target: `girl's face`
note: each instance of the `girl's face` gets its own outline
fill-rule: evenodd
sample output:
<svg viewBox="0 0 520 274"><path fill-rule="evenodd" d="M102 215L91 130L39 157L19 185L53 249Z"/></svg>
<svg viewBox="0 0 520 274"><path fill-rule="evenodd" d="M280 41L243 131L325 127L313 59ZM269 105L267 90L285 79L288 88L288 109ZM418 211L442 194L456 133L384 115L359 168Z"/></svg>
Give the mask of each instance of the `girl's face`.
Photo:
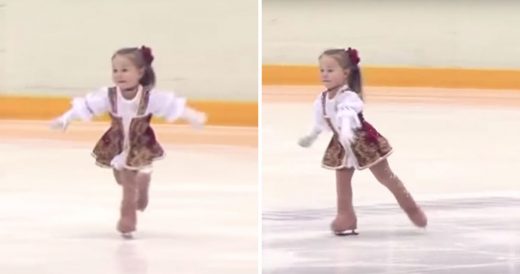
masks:
<svg viewBox="0 0 520 274"><path fill-rule="evenodd" d="M346 84L347 79L349 71L347 69L343 69L340 65L336 59L328 55L324 55L319 58L320 72L321 80L324 86L329 90L331 90L342 86Z"/></svg>
<svg viewBox="0 0 520 274"><path fill-rule="evenodd" d="M144 68L138 68L132 61L128 55L116 55L112 60L112 78L114 83L118 86L121 91L130 91L136 88L139 84L140 80L144 74Z"/></svg>

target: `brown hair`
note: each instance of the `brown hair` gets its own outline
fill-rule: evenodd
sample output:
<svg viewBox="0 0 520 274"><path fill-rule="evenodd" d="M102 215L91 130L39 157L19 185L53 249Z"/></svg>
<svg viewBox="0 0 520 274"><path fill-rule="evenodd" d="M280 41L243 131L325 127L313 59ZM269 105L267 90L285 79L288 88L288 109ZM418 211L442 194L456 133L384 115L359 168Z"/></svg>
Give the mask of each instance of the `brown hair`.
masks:
<svg viewBox="0 0 520 274"><path fill-rule="evenodd" d="M347 50L343 49L330 49L326 50L321 54L319 58L325 55L333 58L337 61L341 68L349 70L349 74L347 80L347 84L350 89L358 94L361 99L363 99L362 78L360 69L359 64L360 59L358 55L357 50L349 48Z"/></svg>
<svg viewBox="0 0 520 274"><path fill-rule="evenodd" d="M142 86L153 88L156 82L156 77L155 73L151 64L153 60L153 56L151 54L151 49L144 47L139 48L135 47L127 48L122 48L118 50L113 54L112 59L117 55L124 55L128 56L131 61L139 68L144 68L144 73L139 82Z"/></svg>

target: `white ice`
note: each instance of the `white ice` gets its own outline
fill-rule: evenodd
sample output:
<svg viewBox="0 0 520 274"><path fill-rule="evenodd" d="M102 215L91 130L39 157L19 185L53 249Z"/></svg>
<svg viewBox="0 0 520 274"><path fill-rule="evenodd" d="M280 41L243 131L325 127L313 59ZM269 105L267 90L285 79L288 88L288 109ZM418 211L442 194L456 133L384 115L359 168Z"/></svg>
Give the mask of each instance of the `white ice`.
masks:
<svg viewBox="0 0 520 274"><path fill-rule="evenodd" d="M410 102L401 98L390 100L368 98L364 115L390 142L395 151L389 158L390 165L424 209L429 219L429 226L425 229L415 228L399 208L390 193L376 181L369 170L356 172L353 180L354 202L358 218L358 237L336 237L329 232L329 225L334 217L336 204L334 172L320 168L321 157L331 135L322 136L310 149L299 148L296 141L310 130L312 115L312 96L308 96L309 100L266 100L263 104L263 153L262 157L263 177L263 273L305 274L310 273L361 273L365 274L386 273L475 273L506 274L520 273L520 134L520 106L502 106L484 101L465 103L467 98L452 99L450 103L435 102L434 98ZM284 93L284 88L274 89L270 93L275 99L277 92ZM493 99L493 91L486 95Z"/></svg>
<svg viewBox="0 0 520 274"><path fill-rule="evenodd" d="M155 163L150 192L150 202L146 211L138 215L138 229L133 240L123 240L116 231L121 189L114 181L111 171L96 166L90 153L96 139L88 141L40 139L34 138L3 139L0 143L0 272L4 274L95 274L246 273L257 273L257 151L256 147L212 144L211 138L205 137L208 143L163 143L167 153L166 158ZM27 126L11 124L1 129L18 130ZM72 125L68 134L72 134L82 126ZM200 138L207 130L193 133L195 139ZM47 128L40 123L42 135ZM157 133L161 138L161 128ZM225 129L218 134L225 134Z"/></svg>

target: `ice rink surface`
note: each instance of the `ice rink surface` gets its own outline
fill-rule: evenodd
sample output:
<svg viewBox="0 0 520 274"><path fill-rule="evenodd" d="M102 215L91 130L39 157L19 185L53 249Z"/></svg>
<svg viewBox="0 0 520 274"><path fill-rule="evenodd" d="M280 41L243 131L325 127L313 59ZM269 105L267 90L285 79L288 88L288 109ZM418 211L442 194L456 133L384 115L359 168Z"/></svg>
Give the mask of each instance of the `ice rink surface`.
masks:
<svg viewBox="0 0 520 274"><path fill-rule="evenodd" d="M0 150L2 154L0 160L0 273L11 274L37 273L42 274L133 274L208 273L257 273L257 215L257 128L208 127L198 131L182 125L155 125L155 131L166 152L166 157L155 163L150 192L150 203L145 212L138 214L138 227L133 240L123 240L116 231L121 191L113 178L111 170L98 168L90 154L95 143L107 127L107 123L73 123L67 132L50 132L47 122L0 121Z"/></svg>
<svg viewBox="0 0 520 274"><path fill-rule="evenodd" d="M353 179L354 202L358 219L358 237L336 237L329 232L329 225L335 215L335 174L320 167L321 158L331 135L323 134L310 149L297 147L296 141L310 130L312 123L312 103L320 91L320 87L272 87L264 87L262 132L263 146L263 273L305 274L338 273L387 274L410 273L478 273L501 274L520 273L520 172L520 91L506 91L385 88L368 88L366 94L365 117L388 139L395 150L389 158L390 165L425 211L430 220L427 229L415 228L400 209L390 193L376 181L369 171L356 172Z"/></svg>

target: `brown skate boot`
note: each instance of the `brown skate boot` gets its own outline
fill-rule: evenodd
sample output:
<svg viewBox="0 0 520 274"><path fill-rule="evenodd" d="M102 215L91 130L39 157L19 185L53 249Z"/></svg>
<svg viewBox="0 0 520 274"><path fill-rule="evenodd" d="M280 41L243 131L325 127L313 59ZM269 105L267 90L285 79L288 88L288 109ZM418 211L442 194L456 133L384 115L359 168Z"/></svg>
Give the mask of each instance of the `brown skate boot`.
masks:
<svg viewBox="0 0 520 274"><path fill-rule="evenodd" d="M406 213L413 224L417 226L423 228L427 226L427 217L419 206L414 207L416 208L403 208L403 209Z"/></svg>
<svg viewBox="0 0 520 274"><path fill-rule="evenodd" d="M340 236L344 236L357 235L359 234L355 231L357 228L357 219L354 212L349 212L351 213L343 214L338 214L331 224L331 229L335 235Z"/></svg>
<svg viewBox="0 0 520 274"><path fill-rule="evenodd" d="M132 221L122 218L118 221L117 228L117 230L121 233L122 237L127 238L132 238L132 232L134 232L136 228L135 227L135 223L132 222Z"/></svg>
<svg viewBox="0 0 520 274"><path fill-rule="evenodd" d="M136 230L137 214L136 209L137 205L135 197L129 197L132 199L124 199L122 202L120 212L121 216L118 222L117 226L117 230L122 233L122 236L126 238L132 238L132 234L130 234Z"/></svg>
<svg viewBox="0 0 520 274"><path fill-rule="evenodd" d="M392 188L391 190L401 208L404 210L408 217L412 222L412 223L418 227L422 227L423 228L427 226L427 218L422 210L417 204L411 195L403 185L399 179L397 182L396 188Z"/></svg>
<svg viewBox="0 0 520 274"><path fill-rule="evenodd" d="M358 235L358 233L354 230L357 229L357 220L355 212L353 207L352 200L352 191L351 180L354 170L352 169L346 169L342 170L338 170L336 173L336 182L337 204L337 213L336 217L331 224L331 229L335 235L340 236Z"/></svg>
<svg viewBox="0 0 520 274"><path fill-rule="evenodd" d="M136 219L131 217L122 216L118 222L117 225L117 229L121 234L123 238L133 238L132 234L136 229Z"/></svg>

